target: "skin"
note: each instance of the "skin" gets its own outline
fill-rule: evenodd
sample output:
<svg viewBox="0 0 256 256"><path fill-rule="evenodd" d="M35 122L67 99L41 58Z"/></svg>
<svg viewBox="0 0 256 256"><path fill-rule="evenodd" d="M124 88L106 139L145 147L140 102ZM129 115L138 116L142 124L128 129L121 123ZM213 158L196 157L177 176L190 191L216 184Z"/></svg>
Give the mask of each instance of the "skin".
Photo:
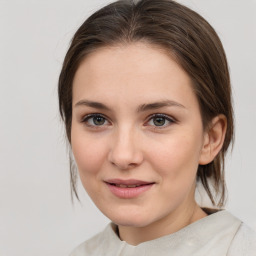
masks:
<svg viewBox="0 0 256 256"><path fill-rule="evenodd" d="M163 50L145 43L134 43L123 46L108 47L99 49L87 56L80 65L76 73L73 83L73 106L71 136L71 145L83 186L98 208L111 220L118 225L120 238L130 244L134 245L172 233L206 216L205 212L196 204L194 197L196 182L196 175L198 164L206 164L212 161L222 147L226 126L225 117L219 116L213 119L209 129L204 131L198 102L192 87L190 78L182 68ZM109 179L135 179L155 183L150 189L135 198L129 199L119 198L111 193L105 181ZM153 114L165 114L166 118L160 117L160 126L156 126L156 118L152 117ZM100 123L95 123L93 118L87 116L92 114L101 114ZM156 103L170 101L169 105L163 104L157 108L147 104ZM88 104L89 101L104 104L105 108L98 104Z"/></svg>

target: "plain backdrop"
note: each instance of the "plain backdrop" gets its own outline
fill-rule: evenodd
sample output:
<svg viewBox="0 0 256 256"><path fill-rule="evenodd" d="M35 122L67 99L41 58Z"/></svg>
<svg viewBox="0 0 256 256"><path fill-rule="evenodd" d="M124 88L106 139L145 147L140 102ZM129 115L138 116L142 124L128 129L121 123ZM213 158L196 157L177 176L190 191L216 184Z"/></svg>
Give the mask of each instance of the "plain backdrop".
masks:
<svg viewBox="0 0 256 256"><path fill-rule="evenodd" d="M68 159L63 126L58 115L57 96L57 82L63 59L71 38L75 31L85 18L110 1L103 0L43 0L0 0L0 167L0 256L67 256L75 246L104 228L109 220L99 212L80 187L81 204L76 203L72 206L70 196ZM226 170L229 195L226 208L256 230L256 170L255 166L256 150L256 138L255 134L256 118L256 0L239 1L235 0L180 0L185 4L197 11L207 19L217 31L224 45L229 62L234 93L236 125L236 139L232 155L228 156Z"/></svg>

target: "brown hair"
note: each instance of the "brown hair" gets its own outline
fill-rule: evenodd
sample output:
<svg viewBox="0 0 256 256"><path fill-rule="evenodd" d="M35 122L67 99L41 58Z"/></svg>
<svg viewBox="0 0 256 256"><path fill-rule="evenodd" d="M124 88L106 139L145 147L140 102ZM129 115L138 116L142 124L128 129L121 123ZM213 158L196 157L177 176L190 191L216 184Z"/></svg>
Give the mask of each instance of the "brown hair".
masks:
<svg viewBox="0 0 256 256"><path fill-rule="evenodd" d="M149 43L160 47L168 51L191 78L194 90L199 102L204 128L206 128L212 118L220 114L224 114L227 119L227 129L224 143L222 149L213 161L206 165L199 165L197 174L198 180L200 180L213 204L216 205L216 200L211 188L213 186L215 194L219 196L218 205L222 207L225 197L224 160L225 154L233 137L233 115L230 80L227 62L223 47L219 38L214 30L205 19L195 12L188 8L171 0L121 0L108 5L93 14L82 24L73 37L72 41L65 58L59 79L59 107L61 116L65 123L67 139L71 142L72 98L72 84L74 76L79 65L86 55L102 47L119 44L126 44L141 41ZM72 190L78 199L76 188L76 170L70 168Z"/></svg>

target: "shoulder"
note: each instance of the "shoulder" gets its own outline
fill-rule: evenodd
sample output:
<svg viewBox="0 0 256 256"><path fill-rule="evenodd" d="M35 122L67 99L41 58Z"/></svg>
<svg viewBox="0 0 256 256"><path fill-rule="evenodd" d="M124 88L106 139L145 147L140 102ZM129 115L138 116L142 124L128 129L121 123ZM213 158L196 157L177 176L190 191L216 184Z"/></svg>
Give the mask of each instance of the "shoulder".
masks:
<svg viewBox="0 0 256 256"><path fill-rule="evenodd" d="M247 256L256 256L256 232L248 226L246 224L242 223L233 239L227 255L230 256L240 256L242 255Z"/></svg>
<svg viewBox="0 0 256 256"><path fill-rule="evenodd" d="M106 252L111 253L118 247L117 245L121 242L115 232L115 228L116 226L112 223L111 223L107 225L107 226L103 231L97 234L88 240L82 243L74 249L70 255L71 256L92 256L107 255Z"/></svg>
<svg viewBox="0 0 256 256"><path fill-rule="evenodd" d="M100 243L98 242L101 240L102 232L94 236L88 240L82 243L75 248L70 255L71 256L83 256L92 255L96 255L98 247Z"/></svg>

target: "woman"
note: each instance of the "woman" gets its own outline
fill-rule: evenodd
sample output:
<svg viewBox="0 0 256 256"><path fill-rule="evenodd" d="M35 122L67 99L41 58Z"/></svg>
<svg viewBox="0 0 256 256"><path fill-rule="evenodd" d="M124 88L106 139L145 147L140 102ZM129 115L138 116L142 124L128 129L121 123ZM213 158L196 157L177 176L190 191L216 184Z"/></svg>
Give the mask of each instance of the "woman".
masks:
<svg viewBox="0 0 256 256"><path fill-rule="evenodd" d="M223 206L225 197L224 164L224 157L233 137L233 116L229 73L225 54L221 43L213 28L199 15L186 7L170 0L153 0L125 1L116 2L103 8L87 19L77 31L65 58L59 81L59 101L60 111L66 126L66 132L83 186L96 205L112 222L104 231L77 247L72 255L189 255L255 255L256 236L252 231L231 214L224 210L202 208L195 202L195 191L197 182L201 182L214 206L219 208ZM71 167L71 182L73 190L76 195L76 171Z"/></svg>

